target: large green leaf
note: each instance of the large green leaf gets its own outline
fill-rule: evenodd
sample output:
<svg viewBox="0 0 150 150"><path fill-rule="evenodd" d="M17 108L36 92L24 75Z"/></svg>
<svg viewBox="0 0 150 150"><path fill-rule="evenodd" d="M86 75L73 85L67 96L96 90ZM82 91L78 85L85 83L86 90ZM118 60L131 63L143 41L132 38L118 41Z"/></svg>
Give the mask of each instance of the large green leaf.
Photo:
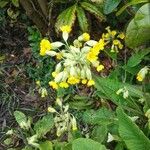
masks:
<svg viewBox="0 0 150 150"><path fill-rule="evenodd" d="M9 2L8 0L1 0L0 3L0 8L4 8Z"/></svg>
<svg viewBox="0 0 150 150"><path fill-rule="evenodd" d="M148 49L142 49L142 50L137 52L137 53L132 54L132 55L129 59L127 63L127 66L131 67L135 67L136 66L141 62L145 55L149 54L150 52L150 48L146 48Z"/></svg>
<svg viewBox="0 0 150 150"><path fill-rule="evenodd" d="M144 44L148 43L150 40L150 11L149 12L150 8L150 3L143 5L137 12L134 19L132 19L127 28L126 32L126 36L125 41L128 47L129 46L131 48L135 48Z"/></svg>
<svg viewBox="0 0 150 150"><path fill-rule="evenodd" d="M104 4L104 13L107 14L111 13L119 4L121 1L122 0L106 0Z"/></svg>
<svg viewBox="0 0 150 150"><path fill-rule="evenodd" d="M88 32L88 26L89 26L87 18L84 11L82 7L78 6L77 9L77 16L79 24L80 27L83 32Z"/></svg>
<svg viewBox="0 0 150 150"><path fill-rule="evenodd" d="M76 13L75 15L76 11L76 5L74 5L66 9L61 13L59 15L57 18L56 24L55 25L57 33L59 31L61 26L68 25L72 27L74 23L76 18Z"/></svg>
<svg viewBox="0 0 150 150"><path fill-rule="evenodd" d="M92 4L87 2L83 2L81 3L80 3L83 8L88 11L92 14L96 16L94 17L98 17L96 18L99 19L101 21L105 21L106 19L106 18L101 12L99 9L99 8Z"/></svg>
<svg viewBox="0 0 150 150"><path fill-rule="evenodd" d="M41 119L36 122L34 126L34 131L35 129L36 133L39 137L43 136L49 131L50 131L54 124L54 121L52 115L49 114L45 116Z"/></svg>
<svg viewBox="0 0 150 150"><path fill-rule="evenodd" d="M106 125L111 123L115 121L114 119L115 117L112 111L111 111L106 108L100 108L102 109L94 110L88 110L84 112L82 118L84 122L89 124L96 125Z"/></svg>
<svg viewBox="0 0 150 150"><path fill-rule="evenodd" d="M132 5L136 5L136 4L148 2L150 0L131 0L131 1L124 5L116 14L117 16L121 14L126 8Z"/></svg>
<svg viewBox="0 0 150 150"><path fill-rule="evenodd" d="M105 146L104 146L97 142L93 140L84 138L79 138L77 139L72 142L72 150L106 150Z"/></svg>
<svg viewBox="0 0 150 150"><path fill-rule="evenodd" d="M125 83L122 83L118 81L112 79L99 77L94 76L95 82L96 83L95 86L97 89L99 91L105 94L106 97L114 102L114 103L118 105L122 105L126 104L126 102L124 98L120 95L117 95L116 92L120 89L126 87L128 89L130 96L141 98L143 96L143 92L141 91L139 87Z"/></svg>
<svg viewBox="0 0 150 150"><path fill-rule="evenodd" d="M51 142L50 141L46 141L41 143L40 144L40 150L53 150L53 146Z"/></svg>
<svg viewBox="0 0 150 150"><path fill-rule="evenodd" d="M117 110L117 114L119 121L119 133L121 137L127 146L129 150L149 150L150 148L150 141L138 127L135 123L134 124L130 118L129 120L129 117L124 113L122 109L118 108Z"/></svg>

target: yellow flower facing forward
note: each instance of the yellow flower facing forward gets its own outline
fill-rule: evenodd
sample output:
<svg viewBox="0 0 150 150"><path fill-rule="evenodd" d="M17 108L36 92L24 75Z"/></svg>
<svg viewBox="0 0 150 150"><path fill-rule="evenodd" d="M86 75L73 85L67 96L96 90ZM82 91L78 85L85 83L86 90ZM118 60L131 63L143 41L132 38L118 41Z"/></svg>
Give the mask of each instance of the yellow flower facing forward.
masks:
<svg viewBox="0 0 150 150"><path fill-rule="evenodd" d="M137 75L136 79L139 81L143 81L145 77L148 72L149 68L146 66L140 70Z"/></svg>
<svg viewBox="0 0 150 150"><path fill-rule="evenodd" d="M37 80L36 83L37 86L40 86L41 84L39 80Z"/></svg>
<svg viewBox="0 0 150 150"><path fill-rule="evenodd" d="M104 69L104 66L102 65L100 65L96 68L98 72L99 72Z"/></svg>
<svg viewBox="0 0 150 150"><path fill-rule="evenodd" d="M119 45L120 41L118 40L113 40L113 44L115 45Z"/></svg>
<svg viewBox="0 0 150 150"><path fill-rule="evenodd" d="M112 32L111 30L111 35L114 37L117 33L114 29Z"/></svg>
<svg viewBox="0 0 150 150"><path fill-rule="evenodd" d="M87 33L83 33L83 36L82 34L83 38L84 41L89 41L90 39L90 35Z"/></svg>
<svg viewBox="0 0 150 150"><path fill-rule="evenodd" d="M62 82L58 85L62 88L68 88L69 86L70 85L66 82Z"/></svg>
<svg viewBox="0 0 150 150"><path fill-rule="evenodd" d="M83 79L81 82L83 83L81 84L86 84L87 83L87 79Z"/></svg>
<svg viewBox="0 0 150 150"><path fill-rule="evenodd" d="M125 37L124 33L121 33L117 36L121 39L124 39Z"/></svg>
<svg viewBox="0 0 150 150"><path fill-rule="evenodd" d="M89 60L91 62L96 61L98 58L96 54L94 53L96 52L90 51L87 55L86 57L88 61Z"/></svg>
<svg viewBox="0 0 150 150"><path fill-rule="evenodd" d="M77 78L73 76L72 76L70 77L69 77L67 82L72 85L77 84L81 81Z"/></svg>
<svg viewBox="0 0 150 150"><path fill-rule="evenodd" d="M56 82L52 81L50 81L49 84L52 88L57 90L58 88L58 84Z"/></svg>
<svg viewBox="0 0 150 150"><path fill-rule="evenodd" d="M52 50L51 49L52 47L50 42L48 41L50 40L44 39L43 39L40 44L40 55L42 56L46 55L46 51Z"/></svg>
<svg viewBox="0 0 150 150"><path fill-rule="evenodd" d="M94 79L93 81L92 79L88 81L87 86L90 86L95 85Z"/></svg>
<svg viewBox="0 0 150 150"><path fill-rule="evenodd" d="M60 27L60 29L63 33L64 32L70 33L71 31L71 27L67 25Z"/></svg>

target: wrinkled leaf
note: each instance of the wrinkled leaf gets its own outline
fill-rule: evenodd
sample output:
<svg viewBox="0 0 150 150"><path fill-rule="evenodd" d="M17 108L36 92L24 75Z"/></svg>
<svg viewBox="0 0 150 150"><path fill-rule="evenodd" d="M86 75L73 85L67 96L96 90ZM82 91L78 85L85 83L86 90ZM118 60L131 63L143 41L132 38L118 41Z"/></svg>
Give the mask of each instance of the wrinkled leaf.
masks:
<svg viewBox="0 0 150 150"><path fill-rule="evenodd" d="M81 2L83 3L80 3L83 8L88 11L92 14L96 16L95 17L101 21L105 21L106 19L106 17L101 13L102 12L98 9L99 8L94 5L90 3L86 2Z"/></svg>
<svg viewBox="0 0 150 150"><path fill-rule="evenodd" d="M4 8L8 3L10 1L5 0L1 0L3 1L0 1L0 8Z"/></svg>
<svg viewBox="0 0 150 150"><path fill-rule="evenodd" d="M150 3L143 5L137 12L134 19L132 19L127 28L126 33L126 37L125 41L128 47L129 46L131 48L135 48L144 44L148 43L150 40L150 11L149 12L150 8Z"/></svg>
<svg viewBox="0 0 150 150"><path fill-rule="evenodd" d="M13 4L15 7L19 7L19 0L11 0Z"/></svg>
<svg viewBox="0 0 150 150"><path fill-rule="evenodd" d="M87 32L88 30L88 25L89 27L88 22L88 21L84 11L81 6L80 8L78 5L77 10L77 16L79 24L80 27L83 32Z"/></svg>
<svg viewBox="0 0 150 150"><path fill-rule="evenodd" d="M104 146L97 142L93 140L84 138L79 138L77 139L72 142L72 150L106 150L105 146Z"/></svg>
<svg viewBox="0 0 150 150"><path fill-rule="evenodd" d="M102 109L94 110L88 110L84 112L82 118L84 122L89 124L96 125L106 125L111 123L114 122L114 117L115 117L112 111L111 111L106 108L100 108Z"/></svg>
<svg viewBox="0 0 150 150"><path fill-rule="evenodd" d="M111 13L119 4L121 1L122 0L106 0L104 4L104 13L107 14Z"/></svg>
<svg viewBox="0 0 150 150"><path fill-rule="evenodd" d="M129 118L123 111L122 109L118 108L117 110L117 114L119 121L119 133L122 139L125 143L127 146L129 150L149 150L150 146L150 141L138 127L134 122L130 119Z"/></svg>
<svg viewBox="0 0 150 150"><path fill-rule="evenodd" d="M55 26L57 33L59 31L61 26L68 25L72 27L74 23L76 18L76 13L75 15L76 9L76 5L74 5L70 7L65 10L60 14L59 15L57 18L57 20Z"/></svg>
<svg viewBox="0 0 150 150"><path fill-rule="evenodd" d="M41 119L36 122L34 126L34 131L35 129L36 133L39 137L43 136L48 132L50 131L54 124L54 121L52 115L47 115L45 116Z"/></svg>

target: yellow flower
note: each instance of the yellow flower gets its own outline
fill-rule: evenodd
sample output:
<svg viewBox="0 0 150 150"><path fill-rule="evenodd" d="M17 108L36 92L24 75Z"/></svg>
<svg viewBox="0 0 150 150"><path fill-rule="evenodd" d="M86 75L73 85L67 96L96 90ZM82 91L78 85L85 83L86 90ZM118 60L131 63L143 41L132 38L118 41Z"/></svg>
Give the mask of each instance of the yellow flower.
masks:
<svg viewBox="0 0 150 150"><path fill-rule="evenodd" d="M36 82L36 85L40 86L40 81L38 79Z"/></svg>
<svg viewBox="0 0 150 150"><path fill-rule="evenodd" d="M83 79L81 82L83 83L81 84L86 84L87 83L87 79Z"/></svg>
<svg viewBox="0 0 150 150"><path fill-rule="evenodd" d="M62 59L62 54L61 53L57 53L56 56L56 57L58 60Z"/></svg>
<svg viewBox="0 0 150 150"><path fill-rule="evenodd" d="M104 69L104 66L102 65L100 65L96 68L98 72Z"/></svg>
<svg viewBox="0 0 150 150"><path fill-rule="evenodd" d="M90 40L90 35L87 33L83 33L83 40L86 41Z"/></svg>
<svg viewBox="0 0 150 150"><path fill-rule="evenodd" d="M50 87L51 85L53 89L58 89L58 84L56 82L52 81L49 82Z"/></svg>
<svg viewBox="0 0 150 150"><path fill-rule="evenodd" d="M75 131L77 130L77 123L75 118L74 115L71 121L72 123L72 130Z"/></svg>
<svg viewBox="0 0 150 150"><path fill-rule="evenodd" d="M121 39L124 39L125 37L124 33L121 33L117 36Z"/></svg>
<svg viewBox="0 0 150 150"><path fill-rule="evenodd" d="M62 82L58 85L62 88L68 88L69 87L68 83L64 82Z"/></svg>
<svg viewBox="0 0 150 150"><path fill-rule="evenodd" d="M71 27L67 25L66 25L64 26L63 26L60 28L62 32L65 32L70 33L71 31Z"/></svg>
<svg viewBox="0 0 150 150"><path fill-rule="evenodd" d="M46 51L51 50L52 47L50 42L48 41L50 40L44 39L40 42L40 55L42 56L46 55Z"/></svg>
<svg viewBox="0 0 150 150"><path fill-rule="evenodd" d="M118 40L113 40L113 44L115 45L119 45L120 41Z"/></svg>
<svg viewBox="0 0 150 150"><path fill-rule="evenodd" d="M70 77L69 77L67 82L72 85L77 84L81 81L77 78L73 76L72 76Z"/></svg>
<svg viewBox="0 0 150 150"><path fill-rule="evenodd" d="M114 30L112 32L111 30L111 35L114 36L118 33Z"/></svg>
<svg viewBox="0 0 150 150"><path fill-rule="evenodd" d="M88 81L87 86L90 86L95 85L94 79L93 81L92 79Z"/></svg>
<svg viewBox="0 0 150 150"><path fill-rule="evenodd" d="M149 68L146 66L140 70L137 75L136 79L139 81L143 81L145 77L148 72Z"/></svg>
<svg viewBox="0 0 150 150"><path fill-rule="evenodd" d="M118 45L119 49L123 49L123 46L120 41Z"/></svg>
<svg viewBox="0 0 150 150"><path fill-rule="evenodd" d="M98 58L96 54L95 56L95 53L91 51L87 54L86 59L87 57L87 61L88 60L91 62L96 61Z"/></svg>
<svg viewBox="0 0 150 150"><path fill-rule="evenodd" d="M52 76L55 78L57 75L57 73L56 72L52 72Z"/></svg>
<svg viewBox="0 0 150 150"><path fill-rule="evenodd" d="M48 107L47 111L48 109L48 112L53 113L57 111L52 107Z"/></svg>

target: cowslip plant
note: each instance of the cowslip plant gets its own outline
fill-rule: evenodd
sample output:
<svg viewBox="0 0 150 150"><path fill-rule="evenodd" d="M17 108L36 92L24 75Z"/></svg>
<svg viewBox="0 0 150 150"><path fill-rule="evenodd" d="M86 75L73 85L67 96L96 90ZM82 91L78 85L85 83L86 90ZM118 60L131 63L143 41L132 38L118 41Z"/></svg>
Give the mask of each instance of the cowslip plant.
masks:
<svg viewBox="0 0 150 150"><path fill-rule="evenodd" d="M51 74L54 78L54 80L50 81L49 84L52 88L57 90L59 88L67 88L71 85L79 84L80 83L84 85L91 86L95 84L94 79L93 81L91 69L94 67L99 72L104 69L104 67L101 63L98 56L105 48L107 45L107 47L111 47L111 52L118 52L120 48L122 50L123 46L120 40L124 39L124 37L125 37L123 33L119 33L115 30L111 31L109 26L106 28L107 32L103 34L99 41L92 40L90 39L90 35L88 33L84 33L74 40L72 44L69 44L68 41L69 34L71 31L71 27L67 25L65 25L60 28L62 32L62 36L64 41L64 43L58 41L52 43L48 40L47 39L43 39L40 44L40 55L42 56L49 55L52 57L56 57L59 61L55 68L55 71Z"/></svg>
<svg viewBox="0 0 150 150"><path fill-rule="evenodd" d="M55 113L54 122L57 132L56 133L58 137L62 135L64 132L69 131L67 132L71 131L72 128L73 131L77 130L77 125L75 117L70 113L68 112L69 108L69 105L63 105L62 100L63 99L57 98L56 101L57 106L58 104L59 109L58 111L52 107L50 107L52 106L48 107L48 112L53 113Z"/></svg>

